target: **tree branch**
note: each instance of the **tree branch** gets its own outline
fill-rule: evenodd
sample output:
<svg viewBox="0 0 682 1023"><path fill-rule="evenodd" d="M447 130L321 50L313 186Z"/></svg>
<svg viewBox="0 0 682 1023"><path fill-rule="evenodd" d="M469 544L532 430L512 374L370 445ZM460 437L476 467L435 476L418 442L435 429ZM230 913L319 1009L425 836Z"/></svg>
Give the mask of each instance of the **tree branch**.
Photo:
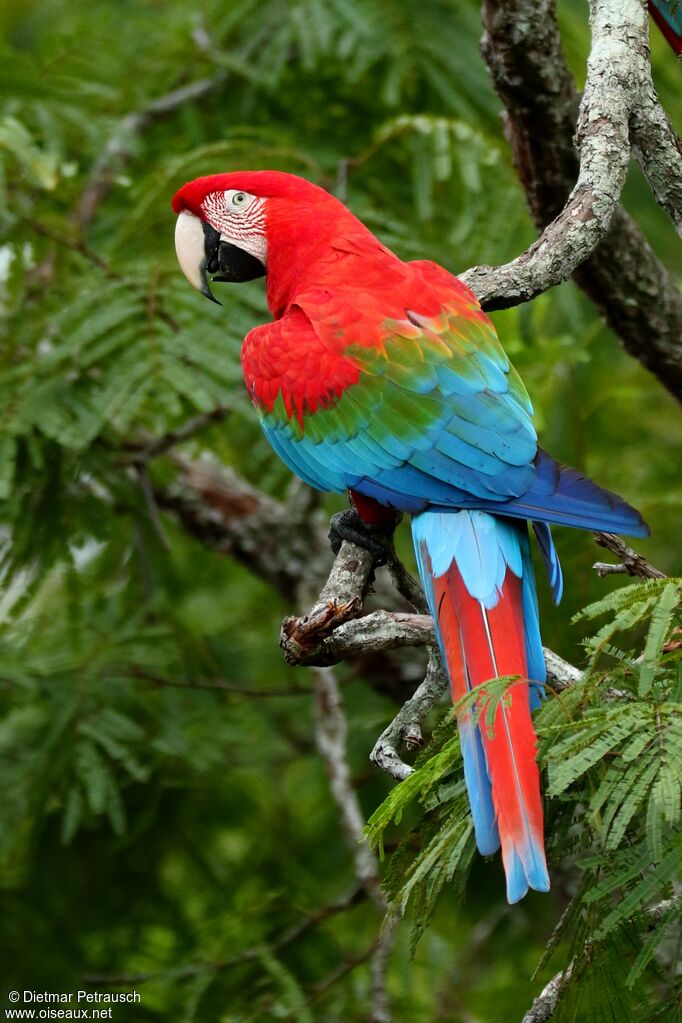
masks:
<svg viewBox="0 0 682 1023"><path fill-rule="evenodd" d="M677 136L658 98L653 81L647 48L641 59L642 86L639 106L632 111L631 130L633 142L633 152L645 175L656 199L675 225L678 234L682 235L682 142Z"/></svg>
<svg viewBox="0 0 682 1023"><path fill-rule="evenodd" d="M315 730L317 747L325 764L333 796L338 808L343 832L354 859L357 880L380 908L385 909L385 899L380 889L378 860L364 840L364 829L365 823L351 779L347 758L347 724L340 692L333 671L329 668L315 668L314 672L315 716Z"/></svg>
<svg viewBox="0 0 682 1023"><path fill-rule="evenodd" d="M186 531L194 536L207 548L230 555L267 581L288 601L296 601L303 579L313 588L320 587L328 570L329 549L323 517L305 511L303 521L296 521L295 509L276 500L254 487L232 470L206 461L190 461L174 455L174 462L183 470L177 481L169 486L156 486L154 492L158 505L175 516Z"/></svg>
<svg viewBox="0 0 682 1023"><path fill-rule="evenodd" d="M334 631L345 623L359 615L373 575L373 557L368 551L344 541L333 564L331 572L314 606L307 614L300 617L288 617L283 620L279 643L289 664L328 665L335 663L343 657L309 657L310 650L317 653ZM355 654L365 652L356 645Z"/></svg>
<svg viewBox="0 0 682 1023"><path fill-rule="evenodd" d="M174 447L193 436L207 426L220 422L231 412L228 407L220 405L208 412L201 413L188 419L178 427L159 436L138 440L131 440L120 443L119 447L133 454L132 462L141 461L145 462L165 453Z"/></svg>
<svg viewBox="0 0 682 1023"><path fill-rule="evenodd" d="M629 47L632 34L627 1L619 18L611 16L609 0L592 3L592 47L588 63L587 81L580 109L576 139L581 155L578 179L564 207L527 251L505 266L497 268L495 276L495 298L490 291L490 277L486 288L478 278L480 267L463 274L462 279L476 290L489 308L499 308L502 300L506 306L510 298L520 302L526 301L567 279L592 252L605 235L617 207L626 176L630 154L628 124L635 92L628 79L634 62ZM614 75L614 68L622 67L622 74ZM504 284L504 299L499 288Z"/></svg>
<svg viewBox="0 0 682 1023"><path fill-rule="evenodd" d="M150 671L139 665L133 664L118 672L108 672L108 677L115 676L126 678L133 678L147 682L159 688L178 688L186 691L201 690L208 690L221 691L256 698L303 696L309 697L312 693L309 686L291 686L267 689L240 685L218 678L212 680L194 679L188 682L181 682L164 677Z"/></svg>
<svg viewBox="0 0 682 1023"><path fill-rule="evenodd" d="M653 566L640 554L630 547L617 534L602 532L594 532L595 543L609 550L621 559L619 564L614 565L600 562L595 563L593 567L601 577L610 574L626 574L644 579L659 579L666 578L665 574Z"/></svg>
<svg viewBox="0 0 682 1023"><path fill-rule="evenodd" d="M675 279L657 258L631 218L615 205L630 154L630 123L636 140L641 144L639 124L643 102L655 120L644 133L646 141L665 131L652 95L647 39L648 25L644 0L591 0L593 44L578 125L581 161L577 157L573 140L579 99L564 57L555 14L555 0L483 0L483 52L495 86L505 107L505 121L514 162L537 226L547 230L528 251L504 267L475 267L461 275L487 309L505 308L527 300L571 275L595 303L610 328L620 337L627 351L650 369L675 396L682 396L682 299ZM667 166L675 167L671 129L666 135ZM670 186L670 173L658 189L668 188L671 203L679 193Z"/></svg>
<svg viewBox="0 0 682 1023"><path fill-rule="evenodd" d="M349 621L350 614L359 615L362 605L355 601L342 605L332 600L317 606L302 618L286 618L283 623L282 645L288 663L307 666L330 665L371 652L376 653L407 646L420 646L436 642L431 616L378 610Z"/></svg>
<svg viewBox="0 0 682 1023"><path fill-rule="evenodd" d="M571 685L576 684L582 680L583 674L578 668L566 661L547 647L543 647L543 650L547 672L547 683L555 692L559 692Z"/></svg>
<svg viewBox="0 0 682 1023"><path fill-rule="evenodd" d="M426 676L413 695L402 707L393 720L380 736L370 754L370 760L400 782L412 772L413 768L402 760L399 752L402 747L412 750L423 745L421 723L429 712L443 697L449 687L449 682L437 652L433 646L430 651Z"/></svg>
<svg viewBox="0 0 682 1023"><path fill-rule="evenodd" d="M361 616L364 597L372 570L372 558L363 549L344 541L326 583L311 612L299 618L289 617L284 620L280 640L288 663L322 667L350 658L407 646L429 646L430 650L426 676L379 738L370 755L370 760L400 781L412 772L411 766L403 761L400 755L401 748L414 749L422 744L421 722L447 691L448 681L437 650L433 621L429 615L377 611ZM549 685L558 691L581 680L582 672L547 649L546 658Z"/></svg>

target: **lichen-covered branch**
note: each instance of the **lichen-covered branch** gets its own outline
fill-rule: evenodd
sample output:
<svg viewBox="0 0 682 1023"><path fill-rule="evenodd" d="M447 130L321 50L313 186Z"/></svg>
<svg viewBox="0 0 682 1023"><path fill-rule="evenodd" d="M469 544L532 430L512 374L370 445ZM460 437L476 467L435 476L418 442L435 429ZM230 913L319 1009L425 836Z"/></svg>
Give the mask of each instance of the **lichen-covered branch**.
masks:
<svg viewBox="0 0 682 1023"><path fill-rule="evenodd" d="M641 147L642 109L651 112L644 135L652 150L656 133L665 142L666 166L675 168L674 139L664 126L652 90L648 57L646 5L643 0L593 0L591 7L593 45L578 126L580 161L573 142L579 105L574 82L567 66L556 21L555 0L483 0L484 35L482 48L493 82L505 108L505 124L514 162L537 227L546 230L528 251L503 267L475 267L461 275L488 309L503 308L524 302L572 274L631 354L651 370L671 393L682 396L682 297L675 279L657 258L631 218L613 203L634 141ZM664 173L650 156L651 185L659 198L666 191L668 207L676 202L678 170Z"/></svg>
<svg viewBox="0 0 682 1023"><path fill-rule="evenodd" d="M586 86L580 108L576 138L580 151L580 165L577 181L563 209L545 228L540 237L529 249L504 267L497 268L494 279L495 289L493 298L491 275L478 267L461 275L489 308L528 300L566 279L593 251L606 233L618 205L630 158L629 120L635 96L627 75L632 61L630 46L639 26L631 27L630 17L641 5L637 2L620 5L614 0L596 0L591 4L592 42ZM503 299L501 285L506 285Z"/></svg>
<svg viewBox="0 0 682 1023"><path fill-rule="evenodd" d="M572 966L570 965L566 970L558 973L550 980L541 993L534 1001L531 1007L523 1018L522 1023L547 1023L554 1013L561 993L569 981L572 973Z"/></svg>
<svg viewBox="0 0 682 1023"><path fill-rule="evenodd" d="M343 604L330 600L318 605L309 613L301 618L286 618L283 624L281 643L289 663L305 665L329 665L370 652L376 653L407 646L421 646L436 641L431 616L379 610L357 618L361 605L354 601ZM354 620L347 620L352 615Z"/></svg>
<svg viewBox="0 0 682 1023"><path fill-rule="evenodd" d="M639 53L640 72L642 83L639 105L634 109L631 119L631 131L633 143L633 152L645 175L657 201L670 217L678 233L682 236L682 142L676 134L658 98L653 81L647 47Z"/></svg>
<svg viewBox="0 0 682 1023"><path fill-rule="evenodd" d="M582 678L582 672L573 665L566 661L547 647L543 647L543 650L547 672L547 685L556 692L560 692L569 686L580 682Z"/></svg>
<svg viewBox="0 0 682 1023"><path fill-rule="evenodd" d="M333 643L331 637L342 625L360 614L373 574L373 558L370 552L344 541L334 562L329 577L312 609L301 617L286 617L282 624L280 643L287 661L292 664L329 665L338 662L344 655L336 657L331 653L315 656L325 643ZM354 653L361 653L363 649L356 646Z"/></svg>
<svg viewBox="0 0 682 1023"><path fill-rule="evenodd" d="M436 650L431 647L426 676L413 695L402 707L396 716L378 739L370 755L371 761L398 780L404 780L414 769L400 758L400 749L418 749L423 743L421 723L432 708L442 699L448 688L448 679Z"/></svg>
<svg viewBox="0 0 682 1023"><path fill-rule="evenodd" d="M594 536L595 542L615 554L620 560L618 564L611 564L599 562L595 563L593 567L601 577L610 574L626 574L644 579L661 579L666 577L664 573L653 566L640 554L626 544L620 536L612 533L596 532Z"/></svg>

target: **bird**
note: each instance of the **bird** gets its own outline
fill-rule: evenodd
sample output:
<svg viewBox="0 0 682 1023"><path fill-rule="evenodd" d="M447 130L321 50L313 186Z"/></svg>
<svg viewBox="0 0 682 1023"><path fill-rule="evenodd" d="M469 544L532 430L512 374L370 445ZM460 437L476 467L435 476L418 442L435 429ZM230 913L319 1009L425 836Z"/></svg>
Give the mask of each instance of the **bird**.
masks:
<svg viewBox="0 0 682 1023"><path fill-rule="evenodd" d="M532 526L555 601L560 600L564 580L550 530L552 523L642 537L650 532L639 513L621 498L554 459L538 446L530 399L475 294L446 268L427 260L403 261L380 241L336 196L302 177L275 170L234 171L195 178L174 195L176 257L189 284L215 302L211 284L264 278L272 321L249 330L240 349L245 384L268 442L295 475L317 490L349 494L347 535L371 543L371 533L409 514L417 564L455 704L466 785L478 851L488 857L501 848L508 902L516 903L530 890L550 890L543 835L543 808L531 712L541 705L546 677L530 542ZM509 677L514 681L488 715L487 681Z"/></svg>

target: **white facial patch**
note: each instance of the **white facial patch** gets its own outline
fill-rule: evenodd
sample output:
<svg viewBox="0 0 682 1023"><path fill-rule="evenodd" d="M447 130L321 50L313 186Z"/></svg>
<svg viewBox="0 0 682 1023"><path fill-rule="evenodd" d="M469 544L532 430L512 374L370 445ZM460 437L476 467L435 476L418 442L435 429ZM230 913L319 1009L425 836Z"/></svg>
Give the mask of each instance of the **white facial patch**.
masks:
<svg viewBox="0 0 682 1023"><path fill-rule="evenodd" d="M201 208L208 222L220 232L221 240L232 244L258 259L265 268L267 264L267 247L265 211L266 199L235 189L225 191L209 193L204 200Z"/></svg>

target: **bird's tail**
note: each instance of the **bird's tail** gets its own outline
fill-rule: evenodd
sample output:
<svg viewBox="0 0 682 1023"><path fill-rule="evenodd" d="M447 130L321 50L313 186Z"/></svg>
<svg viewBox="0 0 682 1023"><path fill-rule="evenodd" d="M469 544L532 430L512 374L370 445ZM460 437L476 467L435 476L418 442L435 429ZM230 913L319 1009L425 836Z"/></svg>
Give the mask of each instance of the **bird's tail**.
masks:
<svg viewBox="0 0 682 1023"><path fill-rule="evenodd" d="M536 756L536 740L529 710L539 702L538 694L545 677L532 566L526 525L480 511L426 512L413 518L413 537L419 570L450 679L453 699L457 700L471 690L481 686L481 698L474 711L469 703L457 716L477 846L483 855L493 854L501 845L509 903L520 901L530 887L542 892L550 889L543 843L543 816ZM497 704L491 729L484 714L486 681L508 675L521 677Z"/></svg>

